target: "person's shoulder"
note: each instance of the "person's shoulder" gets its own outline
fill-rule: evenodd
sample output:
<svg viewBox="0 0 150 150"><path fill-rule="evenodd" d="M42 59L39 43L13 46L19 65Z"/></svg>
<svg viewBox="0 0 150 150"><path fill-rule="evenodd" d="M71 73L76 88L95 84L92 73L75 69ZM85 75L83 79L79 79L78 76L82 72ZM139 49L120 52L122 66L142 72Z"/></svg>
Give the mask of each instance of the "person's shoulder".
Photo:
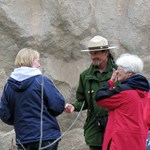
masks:
<svg viewBox="0 0 150 150"><path fill-rule="evenodd" d="M129 90L133 90L133 88L128 84L120 84L115 88L119 91L124 91Z"/></svg>
<svg viewBox="0 0 150 150"><path fill-rule="evenodd" d="M82 76L89 75L93 72L94 68L94 65L92 64L80 74Z"/></svg>
<svg viewBox="0 0 150 150"><path fill-rule="evenodd" d="M36 76L35 79L40 85L42 82L48 81L52 81L46 76L41 74L41 75Z"/></svg>

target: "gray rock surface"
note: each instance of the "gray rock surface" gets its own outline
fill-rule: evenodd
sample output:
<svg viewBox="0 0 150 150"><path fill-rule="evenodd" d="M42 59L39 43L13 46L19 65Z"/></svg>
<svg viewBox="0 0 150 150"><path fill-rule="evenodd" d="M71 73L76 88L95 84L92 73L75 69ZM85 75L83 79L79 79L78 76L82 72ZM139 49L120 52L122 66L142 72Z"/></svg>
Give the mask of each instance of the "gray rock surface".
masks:
<svg viewBox="0 0 150 150"><path fill-rule="evenodd" d="M150 81L150 67L149 69L150 51L149 49L150 45L150 5L149 0L116 0L118 1L111 0L107 1L101 0L24 0L0 0L0 66L0 78L1 76L0 93L1 93L4 85L8 77L15 66L14 65L15 56L20 49L26 47L30 47L38 50L41 54L42 72L54 81L55 84L62 93L66 99L66 102L71 102L75 100L75 93L78 83L79 75L84 69L88 67L91 62L88 53L81 53L80 50L87 48L87 41L95 35L100 35L107 38L111 46L115 45L119 48L112 52L116 59L121 53L128 52L138 54L143 60L145 65L143 73ZM82 112L76 123L62 139L59 146L59 150L87 150L83 135L83 126L86 116L86 112ZM0 122L0 150L6 150L11 148L12 138L14 138L13 128L4 124L5 123ZM76 117L78 113L68 114L64 112L58 119L63 133L68 128Z"/></svg>

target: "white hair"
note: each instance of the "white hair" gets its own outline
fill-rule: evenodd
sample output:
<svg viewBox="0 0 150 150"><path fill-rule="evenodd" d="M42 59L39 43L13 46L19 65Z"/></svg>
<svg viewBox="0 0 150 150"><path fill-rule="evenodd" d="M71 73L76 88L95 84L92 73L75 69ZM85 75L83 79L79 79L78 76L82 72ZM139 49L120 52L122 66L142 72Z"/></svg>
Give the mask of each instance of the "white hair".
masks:
<svg viewBox="0 0 150 150"><path fill-rule="evenodd" d="M124 67L122 68L126 71L124 72L132 72L138 74L136 73L141 73L143 70L144 65L142 60L136 55L131 54L127 53L126 53L122 55L116 60L116 64L119 66Z"/></svg>

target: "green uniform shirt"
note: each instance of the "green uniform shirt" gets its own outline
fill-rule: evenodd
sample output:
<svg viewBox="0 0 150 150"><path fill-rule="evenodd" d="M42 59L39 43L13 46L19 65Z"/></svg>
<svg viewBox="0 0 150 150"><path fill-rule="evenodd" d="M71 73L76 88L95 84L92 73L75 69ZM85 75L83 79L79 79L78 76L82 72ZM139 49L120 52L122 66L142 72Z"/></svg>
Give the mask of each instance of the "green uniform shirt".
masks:
<svg viewBox="0 0 150 150"><path fill-rule="evenodd" d="M112 68L118 68L112 59L112 57L109 57L108 61L107 66L104 72L100 73L99 69L95 66L92 63L90 67L80 74L79 85L76 94L76 99L77 99L73 104L75 108L75 111L80 111L80 110L82 106L83 102L85 102L83 109L84 110L88 109L87 110L87 116L86 121L84 125L84 134L87 145L92 146L101 146L102 144L102 143L104 132L100 131L99 126L98 128L97 116L101 116L106 114L109 111L101 107L97 106L96 102L94 98L96 91L102 87L103 83L108 81L111 77L113 71Z"/></svg>

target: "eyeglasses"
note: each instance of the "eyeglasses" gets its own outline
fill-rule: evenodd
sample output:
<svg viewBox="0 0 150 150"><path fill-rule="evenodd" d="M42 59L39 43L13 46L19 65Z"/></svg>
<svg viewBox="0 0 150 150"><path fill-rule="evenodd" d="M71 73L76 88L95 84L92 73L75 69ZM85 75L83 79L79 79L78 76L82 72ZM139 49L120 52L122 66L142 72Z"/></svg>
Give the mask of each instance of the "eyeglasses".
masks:
<svg viewBox="0 0 150 150"><path fill-rule="evenodd" d="M125 69L123 68L117 68L118 71L123 70Z"/></svg>
<svg viewBox="0 0 150 150"><path fill-rule="evenodd" d="M119 71L123 70L125 72L135 74L133 71L131 71L126 67L119 66L117 69Z"/></svg>

